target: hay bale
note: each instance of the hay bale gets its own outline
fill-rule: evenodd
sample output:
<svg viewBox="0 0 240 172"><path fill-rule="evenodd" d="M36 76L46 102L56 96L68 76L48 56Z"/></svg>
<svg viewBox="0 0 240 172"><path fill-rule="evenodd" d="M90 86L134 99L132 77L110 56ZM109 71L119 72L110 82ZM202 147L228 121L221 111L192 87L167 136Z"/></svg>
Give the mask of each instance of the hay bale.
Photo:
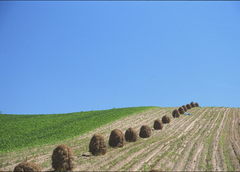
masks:
<svg viewBox="0 0 240 172"><path fill-rule="evenodd" d="M59 145L53 150L52 159L52 168L56 171L72 171L73 167L73 155L72 151L68 146L64 145Z"/></svg>
<svg viewBox="0 0 240 172"><path fill-rule="evenodd" d="M124 136L121 130L117 129L114 129L111 133L109 139L109 145L112 147L123 147L124 145Z"/></svg>
<svg viewBox="0 0 240 172"><path fill-rule="evenodd" d="M160 130L164 127L163 126L162 122L158 119L157 118L154 122L153 128L156 130Z"/></svg>
<svg viewBox="0 0 240 172"><path fill-rule="evenodd" d="M192 108L195 107L195 103L193 102L190 103L190 104Z"/></svg>
<svg viewBox="0 0 240 172"><path fill-rule="evenodd" d="M137 132L132 128L130 128L126 130L125 135L125 140L129 142L133 142L137 141Z"/></svg>
<svg viewBox="0 0 240 172"><path fill-rule="evenodd" d="M30 162L22 162L20 163L16 166L15 167L13 171L16 172L38 172L42 170L41 167L34 163Z"/></svg>
<svg viewBox="0 0 240 172"><path fill-rule="evenodd" d="M191 109L192 108L190 104L188 104L186 105L187 109Z"/></svg>
<svg viewBox="0 0 240 172"><path fill-rule="evenodd" d="M184 111L183 107L179 107L178 110L180 114L184 114L185 111Z"/></svg>
<svg viewBox="0 0 240 172"><path fill-rule="evenodd" d="M102 155L106 154L107 148L105 141L103 136L99 134L94 134L89 144L89 152L93 153L91 154L96 156L98 155Z"/></svg>
<svg viewBox="0 0 240 172"><path fill-rule="evenodd" d="M142 138L147 138L151 136L151 128L149 126L145 125L143 125L140 129L140 130L139 136Z"/></svg>
<svg viewBox="0 0 240 172"><path fill-rule="evenodd" d="M162 120L163 124L170 123L170 118L166 115L165 114L162 118Z"/></svg>
<svg viewBox="0 0 240 172"><path fill-rule="evenodd" d="M199 107L199 105L196 101L195 106L195 107Z"/></svg>
<svg viewBox="0 0 240 172"><path fill-rule="evenodd" d="M179 116L179 112L176 108L174 111L173 109L172 115L174 118L178 118L180 115Z"/></svg>
<svg viewBox="0 0 240 172"><path fill-rule="evenodd" d="M187 108L184 104L182 107L183 108L185 112L187 112Z"/></svg>

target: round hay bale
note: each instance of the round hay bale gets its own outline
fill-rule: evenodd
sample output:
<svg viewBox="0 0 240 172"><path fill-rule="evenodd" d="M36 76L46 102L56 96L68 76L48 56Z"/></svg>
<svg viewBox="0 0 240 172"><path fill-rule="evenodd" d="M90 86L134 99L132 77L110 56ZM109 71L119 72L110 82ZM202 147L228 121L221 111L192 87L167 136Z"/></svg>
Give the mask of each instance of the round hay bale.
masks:
<svg viewBox="0 0 240 172"><path fill-rule="evenodd" d="M158 119L157 118L154 122L153 128L156 130L160 130L164 127L163 126L162 122Z"/></svg>
<svg viewBox="0 0 240 172"><path fill-rule="evenodd" d="M195 107L199 107L199 105L196 101L195 106Z"/></svg>
<svg viewBox="0 0 240 172"><path fill-rule="evenodd" d="M165 114L162 118L162 120L163 124L170 123L170 118L166 115Z"/></svg>
<svg viewBox="0 0 240 172"><path fill-rule="evenodd" d="M195 107L195 103L193 102L190 103L190 104L192 108Z"/></svg>
<svg viewBox="0 0 240 172"><path fill-rule="evenodd" d="M125 135L125 140L129 142L133 142L137 141L137 132L132 128L130 128L126 130Z"/></svg>
<svg viewBox="0 0 240 172"><path fill-rule="evenodd" d="M20 163L16 166L15 167L13 171L16 172L38 172L42 170L41 167L34 163L30 162L22 162Z"/></svg>
<svg viewBox="0 0 240 172"><path fill-rule="evenodd" d="M124 145L124 136L121 130L117 129L114 129L111 133L109 139L109 145L112 147L123 147Z"/></svg>
<svg viewBox="0 0 240 172"><path fill-rule="evenodd" d="M179 112L176 108L174 111L173 109L172 115L174 118L178 118L180 115L179 116Z"/></svg>
<svg viewBox="0 0 240 172"><path fill-rule="evenodd" d="M89 152L93 153L91 154L96 156L98 155L102 155L106 154L107 148L105 141L103 136L99 134L94 134L89 144Z"/></svg>
<svg viewBox="0 0 240 172"><path fill-rule="evenodd" d="M182 107L183 108L185 112L187 112L187 108L184 104Z"/></svg>
<svg viewBox="0 0 240 172"><path fill-rule="evenodd" d="M52 159L52 168L56 171L72 171L73 167L73 155L72 151L68 146L64 145L59 145L53 150Z"/></svg>
<svg viewBox="0 0 240 172"><path fill-rule="evenodd" d="M145 125L143 125L140 129L140 130L139 136L142 138L147 138L151 136L151 128L149 126Z"/></svg>
<svg viewBox="0 0 240 172"><path fill-rule="evenodd" d="M186 105L187 109L191 109L191 105L189 104Z"/></svg>
<svg viewBox="0 0 240 172"><path fill-rule="evenodd" d="M178 110L180 114L184 114L185 111L184 111L183 107L179 107Z"/></svg>

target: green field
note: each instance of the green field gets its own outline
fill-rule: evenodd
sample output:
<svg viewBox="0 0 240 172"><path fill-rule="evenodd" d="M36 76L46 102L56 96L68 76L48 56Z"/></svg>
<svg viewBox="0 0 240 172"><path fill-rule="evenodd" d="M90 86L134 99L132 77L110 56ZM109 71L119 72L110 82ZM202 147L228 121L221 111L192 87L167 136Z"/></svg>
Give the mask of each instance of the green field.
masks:
<svg viewBox="0 0 240 172"><path fill-rule="evenodd" d="M0 131L1 135L0 148L0 153L6 152L10 152L18 149L40 145L54 143L58 141L71 138L75 136L81 135L85 133L101 126L108 123L133 114L150 109L155 107L133 107L129 108L116 108L108 110L95 111L81 112L62 114L40 115L12 115L0 114Z"/></svg>

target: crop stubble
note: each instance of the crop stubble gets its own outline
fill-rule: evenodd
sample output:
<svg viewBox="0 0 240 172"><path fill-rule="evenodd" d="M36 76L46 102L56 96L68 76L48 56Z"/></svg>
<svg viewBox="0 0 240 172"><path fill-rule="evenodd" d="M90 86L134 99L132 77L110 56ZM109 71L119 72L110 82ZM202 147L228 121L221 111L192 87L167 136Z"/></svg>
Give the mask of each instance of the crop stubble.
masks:
<svg viewBox="0 0 240 172"><path fill-rule="evenodd" d="M148 125L152 127L155 118L160 118L164 115L169 115L174 108L159 108L143 112L138 115L131 116L104 126L74 139L68 140L66 144L70 146L75 153L75 162L76 166L75 170L104 170L119 171L130 170L134 171L139 170L149 170L153 168L165 170L169 170L180 171L185 170L189 171L204 170L219 170L223 171L230 170L240 171L240 110L235 108L193 108L188 111L193 114L190 116L181 115L180 118L175 119L171 118L171 123L163 125L163 129L158 131L154 130L152 136L146 139L138 138L137 142L131 143L126 143L123 148L108 148L107 153L103 156L96 157L92 156L87 158L80 155L82 153L87 152L88 144L93 134L98 133L102 134L107 141L111 130L117 128L123 131L130 127L134 128L137 132L142 125ZM28 152L24 152L24 157L28 157L29 161L33 160L40 164L45 164L44 170L50 170L50 158L52 150L57 145L51 145L33 149ZM12 170L17 163L22 160L17 154L10 153L5 156L1 156L0 160L5 166L0 170Z"/></svg>

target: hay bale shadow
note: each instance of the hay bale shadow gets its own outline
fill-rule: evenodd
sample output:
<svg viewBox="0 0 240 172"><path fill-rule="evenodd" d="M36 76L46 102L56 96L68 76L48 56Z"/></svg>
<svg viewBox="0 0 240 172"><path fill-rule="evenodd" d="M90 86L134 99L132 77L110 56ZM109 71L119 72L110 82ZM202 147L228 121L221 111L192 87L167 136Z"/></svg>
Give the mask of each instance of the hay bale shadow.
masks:
<svg viewBox="0 0 240 172"><path fill-rule="evenodd" d="M13 171L14 172L40 172L42 170L40 166L34 163L30 162L22 162L20 163L16 166L15 167Z"/></svg>

